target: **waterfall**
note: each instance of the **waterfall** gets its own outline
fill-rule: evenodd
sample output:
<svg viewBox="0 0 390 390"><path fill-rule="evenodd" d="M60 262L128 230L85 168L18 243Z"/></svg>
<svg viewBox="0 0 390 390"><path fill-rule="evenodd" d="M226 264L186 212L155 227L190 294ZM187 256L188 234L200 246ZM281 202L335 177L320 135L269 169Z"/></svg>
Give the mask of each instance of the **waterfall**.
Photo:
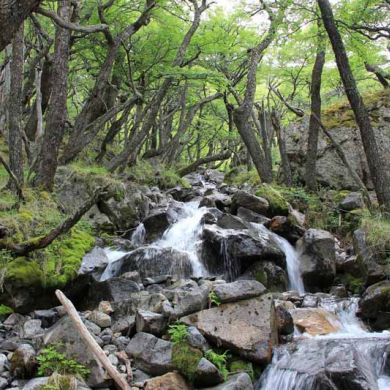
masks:
<svg viewBox="0 0 390 390"><path fill-rule="evenodd" d="M295 290L299 292L300 295L305 293L304 286L300 270L299 255L297 251L287 240L280 236L274 233L267 229L264 225L260 224L256 224L252 223L252 225L259 234L268 237L272 237L285 254L286 256L287 270L289 282L289 287L291 290Z"/></svg>
<svg viewBox="0 0 390 390"><path fill-rule="evenodd" d="M145 227L143 223L140 223L137 227L133 233L131 237L131 243L135 246L139 246L144 244L146 233Z"/></svg>

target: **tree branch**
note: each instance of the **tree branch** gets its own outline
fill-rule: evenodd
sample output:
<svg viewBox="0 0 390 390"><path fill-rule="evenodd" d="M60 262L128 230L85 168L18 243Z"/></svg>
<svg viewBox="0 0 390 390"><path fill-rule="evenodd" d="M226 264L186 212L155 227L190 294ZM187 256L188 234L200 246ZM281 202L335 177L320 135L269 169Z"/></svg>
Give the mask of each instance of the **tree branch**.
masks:
<svg viewBox="0 0 390 390"><path fill-rule="evenodd" d="M192 172L198 168L201 165L216 161L225 160L230 158L232 153L229 151L225 151L225 152L215 155L208 156L199 159L186 167L181 169L178 173L181 177L186 175Z"/></svg>

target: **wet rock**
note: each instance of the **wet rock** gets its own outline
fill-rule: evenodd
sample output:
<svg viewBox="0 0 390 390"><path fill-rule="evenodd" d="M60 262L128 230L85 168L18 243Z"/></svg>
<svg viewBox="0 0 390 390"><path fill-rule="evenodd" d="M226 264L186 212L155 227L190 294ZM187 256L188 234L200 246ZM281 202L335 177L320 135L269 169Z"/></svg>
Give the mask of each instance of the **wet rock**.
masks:
<svg viewBox="0 0 390 390"><path fill-rule="evenodd" d="M229 280L233 280L243 273L252 263L262 260L269 260L274 262L284 268L286 266L284 253L270 235L256 235L248 231L242 231L222 229L214 225L210 225L203 228L203 239L202 258L206 266L210 272L215 274L224 273Z"/></svg>
<svg viewBox="0 0 390 390"><path fill-rule="evenodd" d="M339 209L343 211L350 211L363 208L364 207L364 203L362 195L360 192L350 192L339 204Z"/></svg>
<svg viewBox="0 0 390 390"><path fill-rule="evenodd" d="M253 211L243 207L239 207L237 211L237 217L238 217L247 222L257 223L260 224L264 224L270 221L270 219L264 216Z"/></svg>
<svg viewBox="0 0 390 390"><path fill-rule="evenodd" d="M277 216L272 218L269 222L264 225L273 232L283 237L288 240L291 244L295 244L305 233L305 229L298 225L293 222L291 218L284 216Z"/></svg>
<svg viewBox="0 0 390 390"><path fill-rule="evenodd" d="M249 375L246 373L240 373L229 377L229 378L226 382L215 387L204 389L207 390L253 390L253 385Z"/></svg>
<svg viewBox="0 0 390 390"><path fill-rule="evenodd" d="M126 353L135 360L135 366L140 369L151 375L162 375L171 371L173 371L174 367L172 361L172 343L158 338L150 334L144 333L137 333L126 347Z"/></svg>
<svg viewBox="0 0 390 390"><path fill-rule="evenodd" d="M260 283L256 281L246 280L240 280L235 282L223 284L216 285L213 290L218 297L221 303L225 303L234 302L241 300L252 298L262 295L267 289Z"/></svg>
<svg viewBox="0 0 390 390"><path fill-rule="evenodd" d="M390 312L390 281L382 281L367 288L359 302L360 315L363 319L368 320L373 328L377 330L381 330L390 329L390 316L386 315Z"/></svg>
<svg viewBox="0 0 390 390"><path fill-rule="evenodd" d="M202 207L215 208L221 211L225 211L231 204L232 201L230 196L217 192L211 194L210 195L204 196L200 203L199 207Z"/></svg>
<svg viewBox="0 0 390 390"><path fill-rule="evenodd" d="M333 286L330 291L330 294L335 296L339 298L346 298L348 297L348 293L346 287L343 285L336 285L338 286Z"/></svg>
<svg viewBox="0 0 390 390"><path fill-rule="evenodd" d="M175 372L171 372L166 374L162 376L153 378L147 381L145 386L145 390L189 390L191 389L187 384L183 377L179 374Z"/></svg>
<svg viewBox="0 0 390 390"><path fill-rule="evenodd" d="M244 191L238 191L233 195L232 200L231 211L233 214L237 214L238 209L241 207L248 209L256 213L265 215L269 208L269 204L267 200L263 198L256 196Z"/></svg>
<svg viewBox="0 0 390 390"><path fill-rule="evenodd" d="M319 302L319 298L317 295L313 294L306 294L303 299L302 304L301 306L304 308L315 308L317 307Z"/></svg>
<svg viewBox="0 0 390 390"><path fill-rule="evenodd" d="M199 362L195 375L194 384L196 387L201 388L213 386L217 385L222 382L223 382L223 378L217 367L205 358L202 358Z"/></svg>
<svg viewBox="0 0 390 390"><path fill-rule="evenodd" d="M163 210L155 210L142 221L144 225L146 233L146 241L151 242L159 238L161 238L164 232L170 225L172 221L168 212L166 208Z"/></svg>
<svg viewBox="0 0 390 390"><path fill-rule="evenodd" d="M337 332L339 328L336 324L339 322L336 316L320 308L301 308L290 311L295 325L302 332L307 333L313 336L320 335L325 335L331 333Z"/></svg>
<svg viewBox="0 0 390 390"><path fill-rule="evenodd" d="M332 234L323 230L309 229L298 243L298 249L301 253L300 259L301 263L300 265L302 276L306 290L314 292L328 288L332 286L336 272L336 263L335 240Z"/></svg>
<svg viewBox="0 0 390 390"><path fill-rule="evenodd" d="M240 218L229 214L223 214L216 222L218 226L224 229L234 229L238 230L242 229L246 229L247 227L242 221Z"/></svg>
<svg viewBox="0 0 390 390"><path fill-rule="evenodd" d="M36 356L36 352L33 347L29 344L22 344L14 351L10 360L10 370L13 376L17 378L26 379L33 377L36 371L37 367Z"/></svg>
<svg viewBox="0 0 390 390"><path fill-rule="evenodd" d="M141 332L150 333L157 336L161 336L164 332L167 326L167 319L161 314L143 310L138 310L135 318L136 324L136 331Z"/></svg>
<svg viewBox="0 0 390 390"><path fill-rule="evenodd" d="M99 247L95 247L92 251L87 254L83 257L82 262L80 268L78 272L80 274L86 274L94 272L102 272L107 265L109 261L108 257L104 249Z"/></svg>
<svg viewBox="0 0 390 390"><path fill-rule="evenodd" d="M190 315L180 320L187 325L196 326L203 335L213 343L228 349L237 354L245 359L261 364L269 362L271 358L272 348L277 342L277 327L273 300L271 295L267 294L260 297L233 303L228 303ZM245 328L245 332L241 331Z"/></svg>
<svg viewBox="0 0 390 390"><path fill-rule="evenodd" d="M292 317L290 313L284 307L280 305L276 307L276 316L278 328L278 334L281 335L288 335L293 333L294 331L294 322Z"/></svg>

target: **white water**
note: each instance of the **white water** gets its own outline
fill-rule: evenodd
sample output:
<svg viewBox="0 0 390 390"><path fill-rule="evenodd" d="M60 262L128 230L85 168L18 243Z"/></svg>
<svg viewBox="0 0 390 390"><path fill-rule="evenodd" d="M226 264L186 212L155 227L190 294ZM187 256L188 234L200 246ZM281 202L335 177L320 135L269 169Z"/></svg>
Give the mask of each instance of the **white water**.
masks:
<svg viewBox="0 0 390 390"><path fill-rule="evenodd" d="M131 237L131 243L136 246L139 246L143 244L145 240L146 234L146 232L145 227L143 223L140 223L137 227L133 233Z"/></svg>
<svg viewBox="0 0 390 390"><path fill-rule="evenodd" d="M289 288L292 290L298 291L299 294L304 294L305 290L300 270L299 255L297 251L287 240L280 236L274 233L267 229L264 225L260 224L254 224L253 222L252 226L254 226L260 235L272 237L276 242L285 254L286 256L287 270L289 282Z"/></svg>

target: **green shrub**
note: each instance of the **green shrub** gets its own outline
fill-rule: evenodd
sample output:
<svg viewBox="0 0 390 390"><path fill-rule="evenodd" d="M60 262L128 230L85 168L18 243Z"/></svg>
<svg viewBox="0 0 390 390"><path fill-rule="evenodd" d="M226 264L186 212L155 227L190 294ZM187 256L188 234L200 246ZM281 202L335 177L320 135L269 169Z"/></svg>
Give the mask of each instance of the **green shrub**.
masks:
<svg viewBox="0 0 390 390"><path fill-rule="evenodd" d="M89 375L89 370L82 364L73 359L69 358L64 354L58 351L57 347L53 345L43 348L37 357L38 365L38 376L49 376L55 373L62 375L70 375L79 376L83 378Z"/></svg>
<svg viewBox="0 0 390 390"><path fill-rule="evenodd" d="M172 342L176 344L177 343L183 342L187 339L188 333L188 329L186 325L178 323L169 326L168 333Z"/></svg>
<svg viewBox="0 0 390 390"><path fill-rule="evenodd" d="M228 351L223 352L225 353L219 354L212 350L208 350L207 352L206 350L205 356L208 360L216 366L222 375L225 381L227 379L229 372L227 366L227 361L229 357L228 352Z"/></svg>
<svg viewBox="0 0 390 390"><path fill-rule="evenodd" d="M219 296L218 296L214 290L211 290L208 295L209 307L214 306L212 305L219 306L221 304L221 300Z"/></svg>

